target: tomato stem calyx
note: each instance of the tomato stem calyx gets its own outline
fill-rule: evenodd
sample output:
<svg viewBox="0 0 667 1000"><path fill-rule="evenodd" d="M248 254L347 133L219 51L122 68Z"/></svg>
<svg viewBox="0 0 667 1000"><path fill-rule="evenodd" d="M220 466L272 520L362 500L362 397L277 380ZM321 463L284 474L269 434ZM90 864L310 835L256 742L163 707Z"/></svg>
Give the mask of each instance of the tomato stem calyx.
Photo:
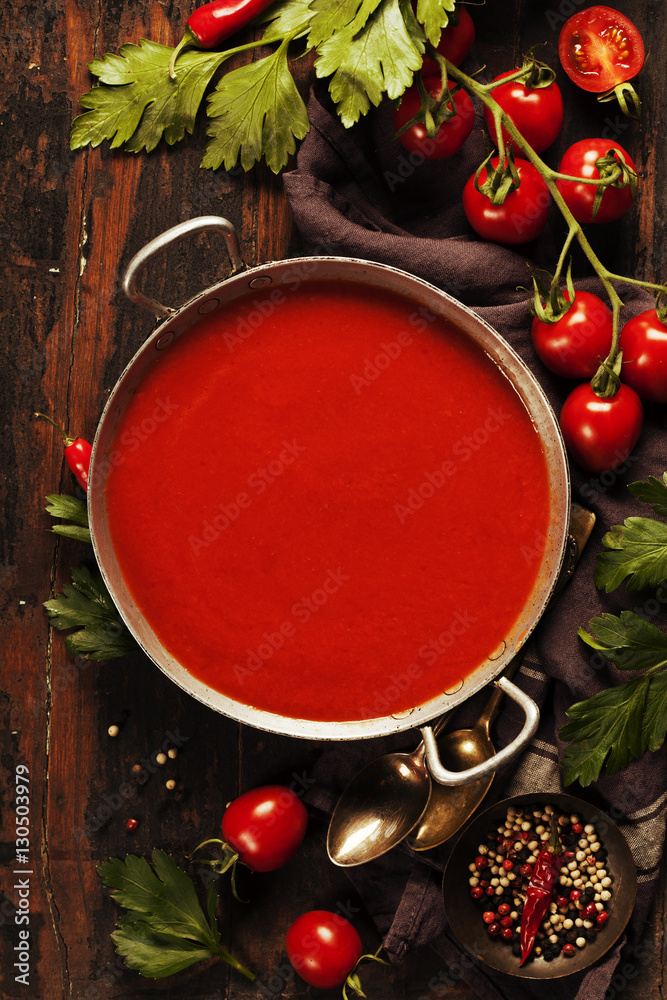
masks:
<svg viewBox="0 0 667 1000"><path fill-rule="evenodd" d="M601 103L605 103L617 100L621 111L625 116L634 119L639 122L641 121L641 101L639 96L630 82L624 82L618 84L610 90L598 96L597 100Z"/></svg>
<svg viewBox="0 0 667 1000"><path fill-rule="evenodd" d="M359 975L357 971L362 963L367 962L375 962L387 966L391 964L387 961L379 956L383 948L382 943L375 953L364 954L359 957L354 967L348 975L343 985L342 992L344 1000L349 1000L348 988L355 995L362 998L366 998L366 994L364 993Z"/></svg>
<svg viewBox="0 0 667 1000"><path fill-rule="evenodd" d="M522 70L528 74L524 77L520 76L516 79L520 79L526 89L544 89L556 81L556 72L547 64L538 60L534 55L535 51L545 45L547 42L540 42L530 48L524 56L524 60ZM505 78L505 82L509 78Z"/></svg>
<svg viewBox="0 0 667 1000"><path fill-rule="evenodd" d="M592 217L594 221L608 185L621 189L629 186L634 200L637 196L638 182L637 173L626 162L622 151L616 148L611 148L604 157L600 157L595 163L601 182L597 188L593 205Z"/></svg>
<svg viewBox="0 0 667 1000"><path fill-rule="evenodd" d="M199 863L205 865L209 866L216 875L224 874L230 870L230 882L233 897L239 902L248 902L239 896L236 887L236 869L238 864L241 863L239 853L234 850L231 846L224 841L218 838L209 838L198 845L193 850L191 855L189 856L190 860L194 860L194 854L206 845L213 844L217 844L221 846L222 850L222 857L218 859L198 859Z"/></svg>
<svg viewBox="0 0 667 1000"><path fill-rule="evenodd" d="M567 297L560 288L558 269L554 277L545 269L531 268L534 291L531 307L532 313L542 322L553 324L559 321L574 304L575 291L571 273L572 265L572 259L570 258L566 277ZM548 289L541 276L545 276L549 284Z"/></svg>
<svg viewBox="0 0 667 1000"><path fill-rule="evenodd" d="M474 184L477 191L487 196L491 201L493 205L502 205L509 194L518 189L520 182L519 173L514 162L513 146L509 142L503 158L502 154L496 167L491 166L491 162L495 151L491 151L476 171ZM479 180L482 170L486 170L486 180L480 184Z"/></svg>
<svg viewBox="0 0 667 1000"><path fill-rule="evenodd" d="M428 138L432 139L436 137L442 124L452 119L459 113L453 96L462 89L459 85L449 85L446 67L446 62L440 54L429 45L428 47L432 52L433 57L441 64L441 73L442 87L439 97L434 97L428 92L420 75L416 78L421 104L419 110L395 133L394 138L398 138L408 131L416 124L423 124Z"/></svg>
<svg viewBox="0 0 667 1000"><path fill-rule="evenodd" d="M620 378L623 352L619 350L614 360L610 363L611 352L608 358L601 362L600 367L591 381L591 387L594 393L602 399L612 398L617 393L621 385L621 380Z"/></svg>

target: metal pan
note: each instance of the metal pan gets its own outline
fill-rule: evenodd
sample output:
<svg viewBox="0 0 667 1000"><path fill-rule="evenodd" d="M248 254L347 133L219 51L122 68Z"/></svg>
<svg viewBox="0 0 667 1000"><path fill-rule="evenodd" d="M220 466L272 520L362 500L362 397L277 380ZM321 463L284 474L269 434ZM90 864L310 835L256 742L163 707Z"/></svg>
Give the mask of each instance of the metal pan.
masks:
<svg viewBox="0 0 667 1000"><path fill-rule="evenodd" d="M106 584L125 622L147 655L184 690L217 711L257 728L298 737L333 740L373 737L421 726L456 706L500 674L533 629L547 603L559 571L566 544L570 497L568 467L557 421L540 386L517 355L499 335L468 308L435 287L396 268L363 260L322 256L290 259L246 268L240 256L235 231L227 219L204 216L176 226L150 242L130 261L122 286L133 302L151 310L161 321L122 373L103 411L96 434L92 458L89 509L94 549ZM550 522L535 588L510 633L493 656L478 665L459 686L401 714L350 722L320 722L282 716L234 701L199 681L165 649L134 603L121 574L110 537L106 514L104 485L112 460L111 451L115 430L127 404L147 372L177 338L185 337L201 316L225 308L226 304L258 288L294 288L294 283L316 279L347 280L366 283L371 288L399 292L456 325L483 348L509 378L523 400L537 428L548 463L551 499ZM176 309L158 303L137 289L137 280L148 263L172 243L206 229L223 233L233 273ZM517 688L501 681L508 695L523 704L528 714L522 738L525 744L537 724L537 707Z"/></svg>

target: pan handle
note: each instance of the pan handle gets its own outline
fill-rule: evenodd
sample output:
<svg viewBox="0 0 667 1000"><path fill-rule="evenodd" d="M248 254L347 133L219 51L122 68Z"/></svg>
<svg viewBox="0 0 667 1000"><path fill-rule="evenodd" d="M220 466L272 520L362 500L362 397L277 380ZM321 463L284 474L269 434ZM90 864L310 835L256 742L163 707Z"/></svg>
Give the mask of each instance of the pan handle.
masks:
<svg viewBox="0 0 667 1000"><path fill-rule="evenodd" d="M526 715L524 725L518 736L507 746L486 761L470 769L459 772L448 771L440 761L435 734L430 726L422 727L421 732L426 749L425 754L429 772L433 780L445 786L455 786L472 783L496 771L499 767L517 754L532 738L538 727L540 715L538 707L534 701L519 688L504 676L495 681L496 686L520 705Z"/></svg>
<svg viewBox="0 0 667 1000"><path fill-rule="evenodd" d="M151 311L160 319L168 317L175 312L174 308L166 306L147 296L137 289L137 281L147 265L152 259L169 246L193 234L208 230L222 231L232 268L232 274L245 268L245 264L240 254L239 243L234 226L226 218L213 216L203 216L183 222L165 231L146 244L129 262L122 281L123 290L130 301Z"/></svg>

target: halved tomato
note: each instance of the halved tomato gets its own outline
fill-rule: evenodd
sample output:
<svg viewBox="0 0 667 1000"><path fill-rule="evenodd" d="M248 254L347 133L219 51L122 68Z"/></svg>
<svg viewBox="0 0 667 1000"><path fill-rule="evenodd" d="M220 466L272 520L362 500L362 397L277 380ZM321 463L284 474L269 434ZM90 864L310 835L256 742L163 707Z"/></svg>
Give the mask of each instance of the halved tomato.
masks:
<svg viewBox="0 0 667 1000"><path fill-rule="evenodd" d="M645 54L643 41L637 29L631 21L617 10L604 6L596 5L580 11L567 20L561 31L559 39L559 57L565 71L577 86L586 91L594 93L603 93L636 76L642 67Z"/></svg>

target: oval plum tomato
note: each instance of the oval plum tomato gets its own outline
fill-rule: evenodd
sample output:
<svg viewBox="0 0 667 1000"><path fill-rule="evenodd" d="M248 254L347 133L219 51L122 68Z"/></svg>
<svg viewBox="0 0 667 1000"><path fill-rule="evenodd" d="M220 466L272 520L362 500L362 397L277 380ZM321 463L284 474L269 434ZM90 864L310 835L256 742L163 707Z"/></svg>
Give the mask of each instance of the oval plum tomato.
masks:
<svg viewBox="0 0 667 1000"><path fill-rule="evenodd" d="M268 872L280 867L294 855L303 840L307 824L307 812L302 802L292 790L284 786L271 785L253 789L241 795L227 807L222 820L222 834L226 843L237 852L241 861L256 872Z"/></svg>
<svg viewBox="0 0 667 1000"><path fill-rule="evenodd" d="M573 303L562 317L555 323L546 323L535 317L531 329L533 345L540 359L549 370L562 377L569 378L591 378L598 369L600 360L607 356L611 346L613 329L612 312L599 297L584 291L576 291Z"/></svg>
<svg viewBox="0 0 667 1000"><path fill-rule="evenodd" d="M484 239L507 245L521 244L532 240L541 233L547 222L550 196L546 183L533 165L528 161L517 158L515 162L520 181L519 187L508 195L502 205L494 205L487 196L476 189L474 174L466 183L462 197L465 214L472 228ZM486 168L482 168L479 179L480 186L487 178ZM491 165L495 168L500 160L496 157L491 159Z"/></svg>
<svg viewBox="0 0 667 1000"><path fill-rule="evenodd" d="M645 52L642 38L633 23L619 11L605 6L592 6L577 13L567 20L561 31L559 39L559 57L564 70L577 86L588 92L601 93L610 90L620 83L631 80L642 68Z"/></svg>
<svg viewBox="0 0 667 1000"><path fill-rule="evenodd" d="M559 173L586 178L598 178L600 174L594 163L615 148L621 152L626 163L632 170L636 170L634 162L622 147L602 138L591 138L576 142L566 151L559 165ZM597 188L592 184L577 183L573 181L557 180L557 186L576 220L581 223L591 222L595 197ZM609 186L605 192L594 221L598 223L608 222L616 220L632 207L634 199L630 186L620 188Z"/></svg>
<svg viewBox="0 0 667 1000"><path fill-rule="evenodd" d="M314 910L303 914L290 926L286 938L286 946L289 959L297 973L309 984L321 989L331 989L343 984L363 953L361 940L355 928L342 916L325 910Z"/></svg>
<svg viewBox="0 0 667 1000"><path fill-rule="evenodd" d="M555 82L546 87L529 89L521 81L511 81L492 90L491 95L509 117L530 146L538 153L546 149L555 141L562 127L564 112L561 91ZM497 142L492 112L485 106L484 112L486 124L493 142ZM509 140L509 135L503 127L503 140L506 145ZM503 79L513 71L499 75L495 80Z"/></svg>
<svg viewBox="0 0 667 1000"><path fill-rule="evenodd" d="M623 383L614 396L604 399L597 396L589 383L583 383L575 388L566 399L560 414L560 424L566 446L571 455L582 468L592 473L599 473L616 468L626 460L638 440L643 424L643 411L641 402L635 391Z"/></svg>
<svg viewBox="0 0 667 1000"><path fill-rule="evenodd" d="M475 37L475 27L472 19L465 6L458 6L459 22L455 25L451 24L444 28L441 34L440 41L436 47L438 52L452 63L458 67L472 47ZM440 76L440 68L432 57L425 54L422 65L421 72L424 77L435 75Z"/></svg>
<svg viewBox="0 0 667 1000"><path fill-rule="evenodd" d="M434 138L428 137L425 124L417 123L399 136L399 140L405 148L428 159L442 159L453 155L459 150L471 133L474 123L474 106L466 91L460 90L452 96L457 112L452 119L443 122ZM398 131L417 114L421 106L421 100L417 85L407 89L393 117L394 130ZM431 77L423 81L426 90L431 97L438 98L442 90L441 77ZM449 84L450 91L455 85L451 80Z"/></svg>
<svg viewBox="0 0 667 1000"><path fill-rule="evenodd" d="M659 319L655 309L648 309L627 322L621 331L620 344L623 351L622 377L644 400L660 403L667 403L667 327Z"/></svg>

